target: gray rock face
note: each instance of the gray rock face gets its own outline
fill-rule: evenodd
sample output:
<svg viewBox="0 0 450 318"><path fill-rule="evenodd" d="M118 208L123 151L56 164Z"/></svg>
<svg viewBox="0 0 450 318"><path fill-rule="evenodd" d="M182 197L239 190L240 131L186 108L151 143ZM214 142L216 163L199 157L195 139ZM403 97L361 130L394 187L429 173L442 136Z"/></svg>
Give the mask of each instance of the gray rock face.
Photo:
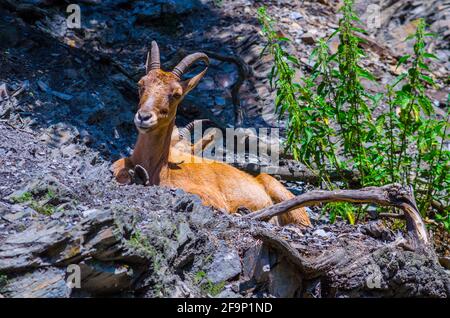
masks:
<svg viewBox="0 0 450 318"><path fill-rule="evenodd" d="M218 251L214 254L212 262L208 269L207 276L210 281L215 284L225 281L231 280L237 276L241 273L241 260L236 250L227 247L221 244Z"/></svg>
<svg viewBox="0 0 450 318"><path fill-rule="evenodd" d="M49 269L39 269L35 271L27 273L14 279L9 279L7 288L1 288L7 297L16 298L66 298L70 296L70 289L67 285L64 279L66 274L64 269L51 268Z"/></svg>
<svg viewBox="0 0 450 318"><path fill-rule="evenodd" d="M150 21L154 19L159 18L170 16L185 14L198 10L202 8L205 1L197 0L155 0L151 1L138 1L135 5L134 13L137 15L139 21L143 22Z"/></svg>
<svg viewBox="0 0 450 318"><path fill-rule="evenodd" d="M255 296L294 297L418 296L448 297L450 290L450 276L435 260L432 254L420 254L403 250L392 243L387 244L365 235L350 226L327 226L327 232L340 235L338 239L331 240L315 235L313 230L307 230L300 236L297 230L282 229L269 224L241 220L216 213L204 207L196 197L176 191L154 187L131 186L124 188L109 188L106 192L109 203L104 202L84 212L77 223L64 214L57 220L42 219L33 223L31 227L21 232L7 236L0 243L0 273L8 278L0 292L7 297L70 297L106 295L163 296L181 297L215 295L226 297ZM215 216L206 223L195 223L198 212ZM123 205L125 199L130 201L146 198L138 205ZM207 271L205 281L196 278L203 270ZM115 195L121 196L121 203L116 202ZM237 232L242 239L236 241ZM327 280L326 287L320 284Z"/></svg>

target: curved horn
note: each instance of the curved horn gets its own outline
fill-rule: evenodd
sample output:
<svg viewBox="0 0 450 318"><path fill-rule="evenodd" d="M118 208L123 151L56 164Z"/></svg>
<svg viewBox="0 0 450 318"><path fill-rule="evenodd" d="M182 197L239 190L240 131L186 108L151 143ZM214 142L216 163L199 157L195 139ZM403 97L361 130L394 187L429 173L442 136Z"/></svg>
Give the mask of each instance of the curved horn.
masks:
<svg viewBox="0 0 450 318"><path fill-rule="evenodd" d="M156 69L160 69L160 57L159 48L156 42L157 41L152 41L151 46L151 54L149 53L147 54L146 67L146 73L147 73L151 70Z"/></svg>
<svg viewBox="0 0 450 318"><path fill-rule="evenodd" d="M210 122L210 120L208 119L198 119L200 120L195 120L189 123L185 126L181 128L178 129L180 139L183 139L187 138L190 133L197 123Z"/></svg>
<svg viewBox="0 0 450 318"><path fill-rule="evenodd" d="M198 53L194 53L187 56L181 61L179 63L173 70L172 73L179 78L181 78L184 73L191 65L200 60L206 63L206 68L207 68L209 64L209 59L207 55L203 53L199 52Z"/></svg>

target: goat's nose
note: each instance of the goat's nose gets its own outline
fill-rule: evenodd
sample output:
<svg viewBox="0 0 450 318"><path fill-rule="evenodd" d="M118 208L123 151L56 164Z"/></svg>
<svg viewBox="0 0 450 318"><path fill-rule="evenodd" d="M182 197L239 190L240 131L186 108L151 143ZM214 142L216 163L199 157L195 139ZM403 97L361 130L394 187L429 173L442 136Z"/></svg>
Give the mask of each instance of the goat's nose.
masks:
<svg viewBox="0 0 450 318"><path fill-rule="evenodd" d="M152 113L144 113L138 112L138 119L142 122L149 121L152 117Z"/></svg>

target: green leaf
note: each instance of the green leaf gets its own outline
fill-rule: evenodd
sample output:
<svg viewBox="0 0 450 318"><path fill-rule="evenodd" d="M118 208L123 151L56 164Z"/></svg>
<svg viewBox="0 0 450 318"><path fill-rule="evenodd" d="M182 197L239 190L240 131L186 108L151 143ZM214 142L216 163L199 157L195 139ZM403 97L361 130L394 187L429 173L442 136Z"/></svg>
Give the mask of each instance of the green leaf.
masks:
<svg viewBox="0 0 450 318"><path fill-rule="evenodd" d="M347 218L350 224L353 225L355 224L355 220L353 212L349 210L347 210L346 213Z"/></svg>
<svg viewBox="0 0 450 318"><path fill-rule="evenodd" d="M376 105L374 106L378 106L378 105L382 99L384 95L383 93L378 93L376 94L371 98L373 102Z"/></svg>
<svg viewBox="0 0 450 318"><path fill-rule="evenodd" d="M400 58L398 61L396 68L396 69L401 65L406 63L410 57L409 53L408 55L405 55L401 57Z"/></svg>
<svg viewBox="0 0 450 318"><path fill-rule="evenodd" d="M424 96L419 96L418 98L418 102L425 114L428 116L432 113L434 113L434 109L431 102L428 97Z"/></svg>
<svg viewBox="0 0 450 318"><path fill-rule="evenodd" d="M290 42L291 40L289 38L283 37L278 37L277 39L281 42Z"/></svg>
<svg viewBox="0 0 450 318"><path fill-rule="evenodd" d="M359 67L358 67L357 71L359 76L367 79L371 81L375 81L376 80L374 76L368 71Z"/></svg>
<svg viewBox="0 0 450 318"><path fill-rule="evenodd" d="M328 62L337 61L337 55L336 53L331 55L330 55L328 59Z"/></svg>
<svg viewBox="0 0 450 318"><path fill-rule="evenodd" d="M291 55L290 55L286 57L288 58L287 59L293 63L297 66L300 65L300 64L299 60L295 57Z"/></svg>
<svg viewBox="0 0 450 318"><path fill-rule="evenodd" d="M351 30L365 34L368 32L364 30L364 29L356 27L351 27ZM360 39L362 40L366 41L364 39Z"/></svg>
<svg viewBox="0 0 450 318"><path fill-rule="evenodd" d="M420 78L422 79L431 85L434 85L435 84L434 80L430 77L426 75L422 74L420 74Z"/></svg>
<svg viewBox="0 0 450 318"><path fill-rule="evenodd" d="M313 136L313 133L311 129L307 128L305 128L306 140L307 144L308 143L312 140Z"/></svg>
<svg viewBox="0 0 450 318"><path fill-rule="evenodd" d="M336 36L336 34L340 32L340 28L336 29L327 39L327 41L331 40L332 38Z"/></svg>
<svg viewBox="0 0 450 318"><path fill-rule="evenodd" d="M419 61L418 63L419 67L428 71L430 71L430 68L424 63Z"/></svg>
<svg viewBox="0 0 450 318"><path fill-rule="evenodd" d="M422 55L426 58L429 58L437 60L439 60L439 59L435 54L429 53L425 53Z"/></svg>
<svg viewBox="0 0 450 318"><path fill-rule="evenodd" d="M393 88L399 84L397 83L399 83L408 75L404 73L402 74L401 74L398 76L396 78L391 86Z"/></svg>
<svg viewBox="0 0 450 318"><path fill-rule="evenodd" d="M408 41L414 38L415 38L416 34L414 33L409 35L405 38L404 42L405 41Z"/></svg>

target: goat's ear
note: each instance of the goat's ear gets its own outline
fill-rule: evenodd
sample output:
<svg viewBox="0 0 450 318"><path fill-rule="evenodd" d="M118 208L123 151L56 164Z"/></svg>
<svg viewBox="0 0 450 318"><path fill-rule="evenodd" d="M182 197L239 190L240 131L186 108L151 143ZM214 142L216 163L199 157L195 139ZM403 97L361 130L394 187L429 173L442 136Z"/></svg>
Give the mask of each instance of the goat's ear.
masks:
<svg viewBox="0 0 450 318"><path fill-rule="evenodd" d="M195 76L189 79L185 80L180 83L183 89L183 95L185 95L190 92L190 91L196 87L205 74L207 70L207 68Z"/></svg>

